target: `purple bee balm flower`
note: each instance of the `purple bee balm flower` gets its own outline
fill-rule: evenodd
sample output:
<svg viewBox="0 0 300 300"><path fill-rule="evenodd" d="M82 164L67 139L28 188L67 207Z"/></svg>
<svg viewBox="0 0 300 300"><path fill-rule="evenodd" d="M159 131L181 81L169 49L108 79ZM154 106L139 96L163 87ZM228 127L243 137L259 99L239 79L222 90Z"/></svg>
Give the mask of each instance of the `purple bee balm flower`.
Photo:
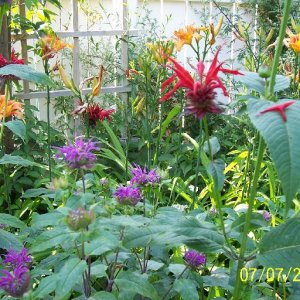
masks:
<svg viewBox="0 0 300 300"><path fill-rule="evenodd" d="M28 291L30 283L30 276L29 271L26 267L20 266L19 266L12 271L14 272L10 272L6 270L1 271L3 275L0 279L0 288L2 289L11 296L17 298L22 297L24 293Z"/></svg>
<svg viewBox="0 0 300 300"><path fill-rule="evenodd" d="M269 222L271 219L271 215L268 211L264 211L263 213L263 217L266 222Z"/></svg>
<svg viewBox="0 0 300 300"><path fill-rule="evenodd" d="M142 195L138 187L134 187L130 185L125 187L123 186L119 186L116 190L114 194L114 197L115 195L117 201L121 204L125 204L129 205L134 206L142 199Z"/></svg>
<svg viewBox="0 0 300 300"><path fill-rule="evenodd" d="M85 142L81 136L75 139L74 145L71 141L68 145L61 147L55 147L59 152L55 155L56 159L64 159L69 166L74 169L90 169L93 167L96 160L96 155L92 151L96 150L100 150L96 143L89 139Z"/></svg>
<svg viewBox="0 0 300 300"><path fill-rule="evenodd" d="M0 229L3 229L7 226L5 224L1 224L0 222Z"/></svg>
<svg viewBox="0 0 300 300"><path fill-rule="evenodd" d="M156 172L157 171L153 169L148 172L147 171L146 167L145 167L142 169L139 165L135 164L135 167L131 169L132 177L131 181L129 181L133 184L145 185L148 184L154 184L159 182L160 178Z"/></svg>
<svg viewBox="0 0 300 300"><path fill-rule="evenodd" d="M29 268L31 266L32 260L31 256L29 256L26 248L22 248L20 252L18 253L13 249L8 250L8 251L3 260L3 264L10 268L10 269L14 269L18 267L25 267Z"/></svg>
<svg viewBox="0 0 300 300"><path fill-rule="evenodd" d="M185 253L184 258L184 259L188 265L194 268L198 268L206 263L206 256L202 253L200 253L195 250L189 250Z"/></svg>

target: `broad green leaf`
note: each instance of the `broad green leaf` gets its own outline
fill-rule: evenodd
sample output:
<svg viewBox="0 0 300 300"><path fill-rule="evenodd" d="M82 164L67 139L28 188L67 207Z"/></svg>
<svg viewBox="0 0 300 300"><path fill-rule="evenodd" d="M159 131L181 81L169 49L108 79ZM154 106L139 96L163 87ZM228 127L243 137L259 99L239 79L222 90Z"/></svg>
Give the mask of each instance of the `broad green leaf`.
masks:
<svg viewBox="0 0 300 300"><path fill-rule="evenodd" d="M54 212L49 213L38 215L40 214L34 213L33 213L31 225L33 227L42 227L58 225L61 223L64 217L64 215L56 211Z"/></svg>
<svg viewBox="0 0 300 300"><path fill-rule="evenodd" d="M57 283L58 278L58 274L53 274L53 275L42 278L40 283L37 289L34 291L34 295L35 299L45 299L45 296L50 295L48 294L52 292L55 290Z"/></svg>
<svg viewBox="0 0 300 300"><path fill-rule="evenodd" d="M35 70L27 65L10 64L0 69L0 75L13 75L21 79L44 85L53 86L54 84L52 80L44 73L39 72Z"/></svg>
<svg viewBox="0 0 300 300"><path fill-rule="evenodd" d="M18 120L14 120L6 122L3 124L9 129L16 135L22 139L24 141L26 137L26 127L24 123L22 121Z"/></svg>
<svg viewBox="0 0 300 300"><path fill-rule="evenodd" d="M209 252L213 252L217 251L221 249L224 243L224 237L219 233L214 225L210 223L196 219L195 217L190 217L179 222L174 230L176 233L185 237L185 244L194 249L208 253Z"/></svg>
<svg viewBox="0 0 300 300"><path fill-rule="evenodd" d="M211 137L209 140L210 145L212 152L213 156L214 155L218 152L219 152L220 148L221 148L217 137ZM209 148L208 143L206 140L203 145L203 149L208 155L209 153Z"/></svg>
<svg viewBox="0 0 300 300"><path fill-rule="evenodd" d="M173 289L178 292L181 296L183 300L198 300L199 298L198 291L197 293L197 288L194 281L190 279L176 279L174 283Z"/></svg>
<svg viewBox="0 0 300 300"><path fill-rule="evenodd" d="M25 159L20 156L11 155L7 154L5 154L0 160L0 165L3 164L7 164L20 165L25 167L30 166L36 166L44 168L46 167L42 165L29 160Z"/></svg>
<svg viewBox="0 0 300 300"><path fill-rule="evenodd" d="M50 191L48 189L44 188L39 188L35 189L30 189L26 190L24 194L23 193L22 198L34 198L44 194L50 193Z"/></svg>
<svg viewBox="0 0 300 300"><path fill-rule="evenodd" d="M264 94L265 90L265 80L258 75L257 73L251 72L243 71L244 76L235 76L236 80L240 81L246 85L248 89L257 91L261 94ZM285 89L289 87L290 85L290 78L286 76L280 75L276 75L276 80L274 89L274 93Z"/></svg>
<svg viewBox="0 0 300 300"><path fill-rule="evenodd" d="M141 295L145 297L147 297L154 300L159 299L157 292L153 286L149 281L148 283L148 278L146 274L135 273L129 271L123 272L114 280L122 293L123 291Z"/></svg>
<svg viewBox="0 0 300 300"><path fill-rule="evenodd" d="M104 231L100 231L97 237L93 238L93 240L85 245L86 254L89 255L101 255L109 251L111 251L115 249L120 246L120 242L117 236L114 234L110 232L103 230Z"/></svg>
<svg viewBox="0 0 300 300"><path fill-rule="evenodd" d="M87 265L85 260L81 260L77 257L75 257L67 260L62 268L59 272L58 274L58 278L56 290L56 294L60 297L61 297L68 293L78 282L82 281L82 275L85 270L86 270L87 266Z"/></svg>
<svg viewBox="0 0 300 300"><path fill-rule="evenodd" d="M71 232L64 228L59 227L61 228L57 228L43 232L40 236L38 236L30 249L30 253L34 253L46 250L51 248L58 247L60 243L67 241L67 240L71 242L75 240L80 234L81 233L75 232Z"/></svg>
<svg viewBox="0 0 300 300"><path fill-rule="evenodd" d="M0 248L8 250L9 249L14 249L18 251L22 249L23 246L21 242L19 241L15 235L9 232L0 229Z"/></svg>
<svg viewBox="0 0 300 300"><path fill-rule="evenodd" d="M281 267L286 269L298 267L300 265L296 263L300 261L300 234L299 236L300 228L300 217L295 217L288 220L284 223L276 227L271 229L272 230L265 234L262 240L259 245L259 254L257 257L258 260L263 266L273 268L277 268Z"/></svg>
<svg viewBox="0 0 300 300"><path fill-rule="evenodd" d="M10 227L19 228L21 229L26 227L26 225L20 220L16 217L15 216L2 213L0 213L0 224L4 224Z"/></svg>
<svg viewBox="0 0 300 300"><path fill-rule="evenodd" d="M274 105L273 102L254 99L249 99L248 106L249 115L252 122L264 139L267 145L272 158L275 164L278 176L281 181L284 193L286 197L287 204L287 208L289 207L296 193L300 186L300 161L299 157L300 141L300 117L300 100L285 109L287 119L286 123L278 112L267 112L261 115L259 112ZM281 101L276 103L278 104L283 103L287 101Z"/></svg>
<svg viewBox="0 0 300 300"><path fill-rule="evenodd" d="M117 298L111 293L103 291L101 291L96 293L90 297L89 296L89 300L117 300Z"/></svg>
<svg viewBox="0 0 300 300"><path fill-rule="evenodd" d="M91 275L96 277L99 278L103 277L107 277L106 271L108 267L108 266L101 263L96 263L91 266Z"/></svg>
<svg viewBox="0 0 300 300"><path fill-rule="evenodd" d="M224 173L225 165L224 161L220 159L216 159L216 160L210 162L208 166L207 165L207 170L208 174L212 177L215 186L218 191L221 191L224 185L225 176Z"/></svg>

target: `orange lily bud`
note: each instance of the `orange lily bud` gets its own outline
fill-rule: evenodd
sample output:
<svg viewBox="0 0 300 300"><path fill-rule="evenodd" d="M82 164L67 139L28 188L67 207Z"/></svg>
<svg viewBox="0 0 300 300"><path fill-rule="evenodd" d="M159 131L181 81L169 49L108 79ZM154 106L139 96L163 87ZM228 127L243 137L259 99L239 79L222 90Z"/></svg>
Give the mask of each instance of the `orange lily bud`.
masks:
<svg viewBox="0 0 300 300"><path fill-rule="evenodd" d="M98 80L94 85L92 89L92 96L94 97L99 95L101 91L103 77L104 69L103 65L100 65L99 75Z"/></svg>

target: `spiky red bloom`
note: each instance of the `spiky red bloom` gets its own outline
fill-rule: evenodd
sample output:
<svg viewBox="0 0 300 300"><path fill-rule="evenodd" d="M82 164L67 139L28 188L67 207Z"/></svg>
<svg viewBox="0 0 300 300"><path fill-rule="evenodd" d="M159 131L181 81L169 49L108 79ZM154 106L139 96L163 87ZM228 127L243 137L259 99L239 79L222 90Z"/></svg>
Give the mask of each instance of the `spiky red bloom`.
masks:
<svg viewBox="0 0 300 300"><path fill-rule="evenodd" d="M15 56L15 51L16 50L12 49L11 56L11 60L6 60L0 53L0 68L4 67L10 64L24 64L24 59L18 59L16 55ZM19 78L15 76L11 75L0 75L0 79L9 80L19 80Z"/></svg>
<svg viewBox="0 0 300 300"><path fill-rule="evenodd" d="M114 109L106 110L102 109L99 105L100 104L92 104L88 106L87 110L89 121L91 125L95 125L97 121L98 120L102 121L106 120L111 121L111 117L110 116L114 111Z"/></svg>
<svg viewBox="0 0 300 300"><path fill-rule="evenodd" d="M225 96L229 96L226 88L217 74L220 72L227 74L244 75L236 70L230 70L222 67L225 62L218 64L218 55L221 48L219 48L216 53L211 65L206 74L204 74L205 66L203 62L199 61L197 65L197 69L199 80L195 81L189 72L173 58L169 57L169 59L174 65L167 65L175 73L162 84L162 92L174 82L177 77L178 80L174 87L161 98L159 102L163 102L167 100L180 88L185 88L187 101L185 110L187 114L192 114L200 119L204 117L206 113L213 113L217 114L222 112L223 110L216 101L217 92L214 90L220 88Z"/></svg>

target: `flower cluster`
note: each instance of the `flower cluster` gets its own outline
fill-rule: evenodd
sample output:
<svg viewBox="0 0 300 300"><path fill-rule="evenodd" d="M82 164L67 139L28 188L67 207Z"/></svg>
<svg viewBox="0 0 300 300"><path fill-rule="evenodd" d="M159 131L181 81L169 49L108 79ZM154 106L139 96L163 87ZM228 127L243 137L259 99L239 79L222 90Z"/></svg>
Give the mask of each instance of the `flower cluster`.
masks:
<svg viewBox="0 0 300 300"><path fill-rule="evenodd" d="M0 279L0 288L13 297L22 297L24 293L28 291L30 283L30 278L29 269L32 262L32 258L27 254L27 249L23 248L19 253L13 249L9 250L4 259L3 258L3 263L7 270L1 270L2 275L3 275Z"/></svg>
<svg viewBox="0 0 300 300"><path fill-rule="evenodd" d="M290 29L287 29L286 32L288 36L288 38L284 39L284 43L287 47L291 49L296 53L300 53L300 34L298 31L295 35Z"/></svg>
<svg viewBox="0 0 300 300"><path fill-rule="evenodd" d="M198 268L206 263L206 258L205 254L197 252L196 250L189 250L185 253L184 258L185 262L191 267L194 268Z"/></svg>
<svg viewBox="0 0 300 300"><path fill-rule="evenodd" d="M63 159L67 163L70 168L77 169L91 169L96 161L96 155L92 152L100 149L96 143L89 139L85 142L82 137L77 137L73 145L70 141L68 145L61 147L55 147L59 152L55 155L56 159Z"/></svg>
<svg viewBox="0 0 300 300"><path fill-rule="evenodd" d="M115 192L114 195L117 201L121 204L134 206L142 199L142 195L140 189L131 185L125 187L123 186L118 186Z"/></svg>
<svg viewBox="0 0 300 300"><path fill-rule="evenodd" d="M221 47L217 51L209 69L206 74L204 74L205 66L203 62L199 60L197 67L199 77L199 81L195 81L189 72L173 58L168 58L174 65L167 65L175 73L162 84L162 93L174 82L177 77L178 80L174 87L161 98L159 102L163 102L167 100L180 88L186 88L186 105L185 110L186 114L191 114L200 119L201 119L208 113L220 114L223 110L216 101L217 96L216 89L222 89L224 96L229 96L226 88L218 76L219 71L225 74L243 75L236 70L231 70L223 68L223 63L218 64L218 57Z"/></svg>
<svg viewBox="0 0 300 300"><path fill-rule="evenodd" d="M263 213L263 217L266 222L269 222L270 221L272 216L268 211L264 211Z"/></svg>
<svg viewBox="0 0 300 300"><path fill-rule="evenodd" d="M114 109L106 110L100 107L99 104L92 104L88 106L86 111L88 114L89 123L92 125L96 125L97 120L103 121L106 120L111 121L111 119L110 115L115 111Z"/></svg>
<svg viewBox="0 0 300 300"><path fill-rule="evenodd" d="M203 37L208 38L208 41L210 45L212 45L216 42L215 38L219 33L221 29L223 22L223 18L222 16L219 20L217 25L215 27L212 23L208 26L206 26L196 27L192 25L189 25L184 28L180 28L179 30L174 32L174 40L177 51L180 51L184 45L192 45L192 43L194 38L196 42L199 42ZM201 33L205 34L202 37Z"/></svg>
<svg viewBox="0 0 300 300"><path fill-rule="evenodd" d="M20 59L16 56L15 51L13 48L11 54L11 59L9 60L5 59L0 53L0 68L4 67L11 64L24 64L24 59ZM0 79L3 80L19 80L19 78L13 75L0 75Z"/></svg>
<svg viewBox="0 0 300 300"><path fill-rule="evenodd" d="M28 253L27 249L23 248L22 248L19 253L17 252L13 249L8 250L7 255L6 253L5 257L3 261L3 264L10 269L13 269L17 267L25 267L30 268L32 262L32 258L28 255Z"/></svg>
<svg viewBox="0 0 300 300"><path fill-rule="evenodd" d="M92 211L87 211L83 208L78 208L78 209L70 211L68 215L65 219L66 222L69 228L74 231L83 230L84 230L94 221L95 217L94 212Z"/></svg>
<svg viewBox="0 0 300 300"><path fill-rule="evenodd" d="M54 57L57 52L65 48L72 48L73 46L69 44L65 43L58 38L55 34L49 34L38 41L41 48L41 53L42 59L49 59Z"/></svg>
<svg viewBox="0 0 300 300"><path fill-rule="evenodd" d="M151 185L159 182L160 178L155 169L153 169L148 172L147 171L146 167L145 167L142 169L139 165L135 164L135 167L131 169L132 178L130 182L133 184L144 185L149 184Z"/></svg>
<svg viewBox="0 0 300 300"><path fill-rule="evenodd" d="M4 112L5 106L5 95L0 95L0 122L3 118L3 117L7 118L10 117L15 116L19 118L23 118L23 114L22 110L23 108L23 104L19 102L12 100L8 100L6 105L6 109Z"/></svg>

